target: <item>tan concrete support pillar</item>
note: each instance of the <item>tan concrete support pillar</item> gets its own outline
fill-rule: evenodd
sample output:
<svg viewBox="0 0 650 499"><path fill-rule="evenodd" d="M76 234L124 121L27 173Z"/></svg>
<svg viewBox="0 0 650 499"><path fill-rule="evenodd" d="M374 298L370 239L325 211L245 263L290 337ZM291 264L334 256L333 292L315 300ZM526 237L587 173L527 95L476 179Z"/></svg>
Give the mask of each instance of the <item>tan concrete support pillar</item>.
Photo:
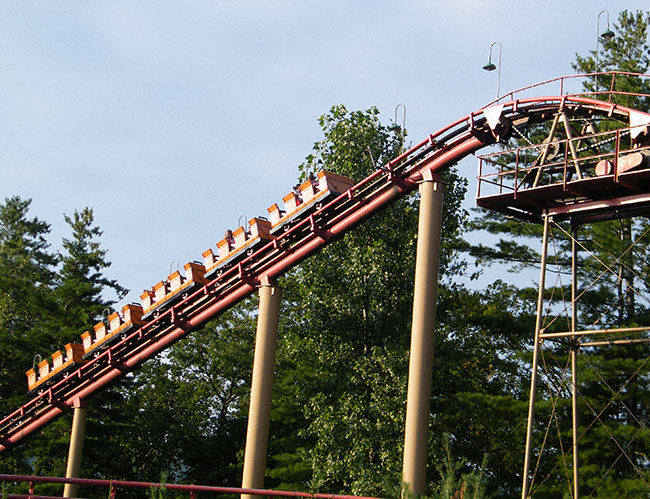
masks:
<svg viewBox="0 0 650 499"><path fill-rule="evenodd" d="M426 485L426 466L427 462L430 403L433 363L433 352L438 284L438 269L440 250L443 193L444 189L443 183L430 179L420 184L420 207L418 233L410 356L403 465L403 480L414 494L424 494Z"/></svg>
<svg viewBox="0 0 650 499"><path fill-rule="evenodd" d="M282 291L280 287L272 285L260 286L259 294L260 298L259 307L250 402L242 483L242 488L255 489L263 489L270 419L271 395L275 364L279 311ZM256 499L260 496L242 495L242 499Z"/></svg>
<svg viewBox="0 0 650 499"><path fill-rule="evenodd" d="M83 446L85 434L87 411L87 406L83 401L77 400L74 405L72 426L66 472L66 478L79 478L80 474ZM65 484L64 487L63 497L69 498L77 496L78 489L78 485L74 484Z"/></svg>

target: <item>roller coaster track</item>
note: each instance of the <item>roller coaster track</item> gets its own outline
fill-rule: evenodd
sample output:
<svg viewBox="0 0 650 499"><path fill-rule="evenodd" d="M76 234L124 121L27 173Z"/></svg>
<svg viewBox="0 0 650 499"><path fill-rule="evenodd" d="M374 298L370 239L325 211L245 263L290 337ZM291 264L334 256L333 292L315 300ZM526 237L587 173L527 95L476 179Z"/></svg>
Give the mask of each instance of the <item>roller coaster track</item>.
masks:
<svg viewBox="0 0 650 499"><path fill-rule="evenodd" d="M257 287L273 281L330 243L341 238L363 221L400 198L417 189L418 183L436 178L438 174L479 149L502 141L511 124L521 121L544 123L560 111L576 116L590 117L599 116L628 123L633 110L602 99L603 95L564 93L564 83L576 77L562 77L538 85L560 85L560 92L554 96L518 98L515 92L446 126L378 169L347 191L298 222L285 232L191 294L148 323L114 343L100 355L76 369L0 421L0 451L6 450L34 431L61 415L105 386L139 367L144 362L204 325L254 292ZM521 89L529 92L537 86Z"/></svg>

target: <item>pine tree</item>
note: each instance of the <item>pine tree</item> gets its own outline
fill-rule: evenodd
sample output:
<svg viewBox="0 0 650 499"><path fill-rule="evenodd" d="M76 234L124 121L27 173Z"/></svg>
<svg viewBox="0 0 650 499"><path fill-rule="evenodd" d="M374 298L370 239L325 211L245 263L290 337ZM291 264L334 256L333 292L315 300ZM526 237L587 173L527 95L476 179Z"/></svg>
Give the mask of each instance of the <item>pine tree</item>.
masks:
<svg viewBox="0 0 650 499"><path fill-rule="evenodd" d="M52 344L47 335L51 314L55 311L55 303L51 296L55 282L55 266L58 258L49 251L49 244L46 238L50 231L50 225L36 218L27 217L32 200L23 200L16 196L8 199L0 206L0 354L2 358L0 365L0 412L4 413L13 408L15 403L26 390L24 372L31 367L33 357Z"/></svg>
<svg viewBox="0 0 650 499"><path fill-rule="evenodd" d="M57 310L52 294L55 283L56 255L50 252L47 237L50 231L50 225L38 218L29 216L31 201L15 196L7 199L0 206L0 360L0 414L6 415L23 402L27 391L25 371L33 366L35 355L48 351L52 344L48 335L51 315ZM0 455L0 460L3 469L19 473L28 473L31 469L21 452L15 452L10 455Z"/></svg>
<svg viewBox="0 0 650 499"><path fill-rule="evenodd" d="M650 48L648 44L648 25L650 21L650 13L641 11L631 12L623 10L613 24L613 31L616 35L609 39L600 38L598 52L591 50L588 56L582 56L576 53L576 61L572 65L573 69L580 73L587 73L611 71L645 74L650 66ZM647 110L650 106L650 99L644 96L650 95L650 81L631 75L616 75L612 86L612 76L604 75L584 83L585 91L605 92L612 88L617 91L627 93L627 95L614 96L614 102L639 110ZM609 98L603 95L599 98Z"/></svg>
<svg viewBox="0 0 650 499"><path fill-rule="evenodd" d="M104 272L110 267L111 262L106 259L107 250L101 247L100 239L102 235L100 228L94 224L94 214L92 208L85 207L81 212L75 210L72 216L65 215L64 219L72 231L72 239L64 238L62 242L64 253L60 255L61 267L58 274L59 282L55 292L59 308L61 341L78 341L78 336L86 329L90 328L101 319L104 311L116 303L116 300L106 297L107 293L112 292L116 294L118 300L125 296L127 291L115 281L104 276Z"/></svg>
<svg viewBox="0 0 650 499"><path fill-rule="evenodd" d="M600 496L630 496L641 490L647 495L647 456L650 449L646 425L647 403L650 394L644 384L647 368L643 369L649 354L646 344L620 347L581 348L578 364L580 429L580 448L582 493ZM642 238L649 226L645 219L635 218L588 224L579 227L578 236L580 247L578 279L581 296L578 305L578 330L626 326L647 325L649 303L638 299L635 291L648 292L648 244L635 244L632 251L624 251ZM546 431L545 423L551 421L558 436L546 449L538 476L538 493L557 495L566 489L566 474L570 471L571 424L570 387L564 362L569 352L566 345L552 346L545 341L546 363L538 396L536 430L541 435ZM577 55L573 68L581 72L610 71L646 73L650 65L650 51L647 41L650 13L622 11L613 25L615 37L601 42L597 60L595 50L585 57ZM480 263L500 260L517 271L539 265L539 243L541 239L541 227L525 222L504 220L502 216L488 213L474 220L473 227L500 236L495 246L477 245L471 250ZM566 326L568 314L564 308L570 295L570 225L561 224L554 234L551 250L553 266L559 269L556 279L565 281L547 292L550 322L555 316L554 327ZM614 88L613 102L646 112L650 107L649 99L639 94L650 94L650 79L618 73L585 80L584 92L596 92L595 98L611 98L603 93ZM625 127L625 124L604 121L602 130ZM546 382L554 388L546 392ZM521 288L520 294L532 292ZM559 394L557 407L553 398ZM544 138L548 130L541 129ZM608 273L604 268L615 269Z"/></svg>
<svg viewBox="0 0 650 499"><path fill-rule="evenodd" d="M102 232L95 224L91 207L63 218L72 230L72 237L62 241L63 252L57 255L49 254L46 236L49 232L49 225L35 218L30 220L26 217L30 202L15 197L8 200L0 209L0 261L3 271L0 275L0 292L3 300L13 300L12 315L8 314L7 324L0 331L0 350L4 347L2 369L7 369L8 376L0 380L0 387L5 388L4 380L11 381L6 386L15 396L11 399L2 397L2 402L9 402L3 413L13 410L21 403L27 390L24 373L32 364L31 358L37 354L44 359L67 342L79 342L79 335L100 319L103 310L115 303L105 295L110 291L117 293L119 300L125 291L116 281L107 278L102 274L110 265L100 241ZM62 417L36 434L12 453L13 459L23 463L23 473L60 476L65 473L70 427L70 418ZM93 403L98 409L98 416L91 410L88 426L90 431L97 426L96 420L101 419L100 428L115 428L120 416L112 414L121 396L111 389L93 398ZM101 462L104 450L100 447L86 446L86 462Z"/></svg>
<svg viewBox="0 0 650 499"><path fill-rule="evenodd" d="M64 215L64 219L71 231L71 237L62 239L62 251L59 255L59 265L53 297L56 302L55 319L50 322L49 334L52 342L56 342L56 348L60 348L66 343L72 342L79 343L79 335L89 329L102 318L102 314L114 304L115 300L106 296L110 293L115 293L120 300L127 291L114 280L107 278L104 273L112 263L106 259L107 251L101 244L102 231L95 223L92 208L87 207L80 211L75 210L72 216ZM25 451L36 473L57 476L64 475L71 424L69 417L63 417L46 427L28 442ZM98 437L91 432L118 432L123 430L126 418L122 413L122 397L117 387L111 387L91 398L87 427L88 440L93 443ZM92 463L103 462L106 450L99 445L86 445L84 451L84 468L93 469ZM48 355L52 350L43 352L43 356Z"/></svg>

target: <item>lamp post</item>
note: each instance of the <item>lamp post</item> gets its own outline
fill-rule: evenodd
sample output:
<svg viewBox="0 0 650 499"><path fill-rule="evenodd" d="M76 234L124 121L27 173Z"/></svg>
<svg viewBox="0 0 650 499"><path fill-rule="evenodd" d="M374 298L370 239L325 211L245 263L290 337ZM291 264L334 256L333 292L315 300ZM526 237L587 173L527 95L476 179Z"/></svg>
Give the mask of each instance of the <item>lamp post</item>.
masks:
<svg viewBox="0 0 650 499"><path fill-rule="evenodd" d="M395 111L394 120L393 124L388 127L389 131L399 134L400 142L400 153L402 152L405 132L406 106L401 103L396 106ZM400 125L398 121L398 112L401 107L402 111L402 124Z"/></svg>
<svg viewBox="0 0 650 499"><path fill-rule="evenodd" d="M483 66L483 69L487 71L492 71L497 70L497 99L499 98L500 92L500 82L501 60L501 55L502 47L500 42L494 40L489 48L489 58L488 63ZM498 62L496 66L491 60L492 54L492 49L494 45L498 45L499 50L498 55Z"/></svg>
<svg viewBox="0 0 650 499"><path fill-rule="evenodd" d="M616 34L610 29L609 20L609 13L605 8L599 12L597 20L597 30L595 58L595 91L598 92L598 82L599 62L598 58L599 54L599 44L602 43L600 39L607 41L612 39ZM606 15L607 23L607 28L604 32L600 33L600 18L603 13L607 14Z"/></svg>

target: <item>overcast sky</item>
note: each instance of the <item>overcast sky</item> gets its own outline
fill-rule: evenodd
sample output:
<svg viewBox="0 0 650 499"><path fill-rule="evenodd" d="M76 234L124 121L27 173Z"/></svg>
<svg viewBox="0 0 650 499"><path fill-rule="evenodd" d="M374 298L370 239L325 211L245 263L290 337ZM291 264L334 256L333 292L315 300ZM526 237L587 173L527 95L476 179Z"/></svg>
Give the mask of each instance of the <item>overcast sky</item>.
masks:
<svg viewBox="0 0 650 499"><path fill-rule="evenodd" d="M197 259L229 229L237 227L240 216L266 215L266 207L281 199L296 181L297 167L322 135L316 120L334 104L343 104L351 110L378 106L386 123L392 119L398 103L406 105L406 125L413 144L495 98L497 73L483 71L490 44L497 39L502 45L501 88L503 92L572 72L574 56L595 49L598 13L608 7L613 23L620 9L648 9L647 0L622 2L596 0L496 1L479 0L347 1L113 1L3 2L0 24L0 51L3 69L0 81L0 199L15 195L34 200L31 213L51 223L53 249L69 234L62 214L93 206L112 265L107 274L132 291L124 301L138 301L141 291L167 276L171 265ZM476 159L461 162L461 169L469 178L476 175ZM605 29L606 15L601 15L600 28Z"/></svg>

